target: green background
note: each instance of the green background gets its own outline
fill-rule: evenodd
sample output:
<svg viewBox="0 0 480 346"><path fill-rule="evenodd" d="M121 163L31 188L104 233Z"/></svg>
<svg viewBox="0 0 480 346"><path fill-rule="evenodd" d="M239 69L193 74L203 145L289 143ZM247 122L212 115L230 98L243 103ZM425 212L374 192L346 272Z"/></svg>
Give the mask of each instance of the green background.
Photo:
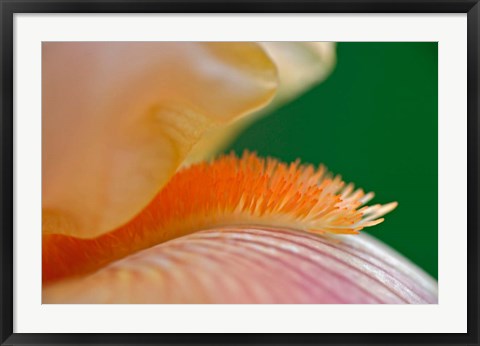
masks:
<svg viewBox="0 0 480 346"><path fill-rule="evenodd" d="M438 74L437 43L337 43L337 64L334 71L325 81L293 101L258 121L241 135L227 151L233 149L239 153L244 149L256 150L261 156L269 155L288 161L300 158L305 162L317 164L324 163L332 172L340 174L345 180L377 194L373 202L380 203L399 201L399 207L386 217L385 222L366 231L389 244L436 278L438 274L437 147L437 126Z"/></svg>

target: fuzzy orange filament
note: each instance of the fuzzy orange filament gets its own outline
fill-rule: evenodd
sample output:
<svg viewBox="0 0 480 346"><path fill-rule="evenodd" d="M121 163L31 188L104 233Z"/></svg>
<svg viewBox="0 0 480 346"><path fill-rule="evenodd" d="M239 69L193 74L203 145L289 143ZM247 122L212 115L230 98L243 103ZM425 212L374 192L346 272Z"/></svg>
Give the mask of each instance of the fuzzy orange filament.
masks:
<svg viewBox="0 0 480 346"><path fill-rule="evenodd" d="M311 165L300 165L298 160L288 165L271 158L262 159L246 151L240 159L233 154L221 157L213 162L195 164L177 173L146 208L126 225L94 239L83 239L57 234L47 234L43 236L42 252L43 282L48 283L65 277L86 274L132 253L199 230L232 225L258 225L296 229L314 233L355 234L365 227L376 225L384 220L379 218L396 207L397 203L360 207L373 198L373 193L365 194L361 189L355 190L353 184L346 185L339 176L334 177L321 165L317 170Z"/></svg>

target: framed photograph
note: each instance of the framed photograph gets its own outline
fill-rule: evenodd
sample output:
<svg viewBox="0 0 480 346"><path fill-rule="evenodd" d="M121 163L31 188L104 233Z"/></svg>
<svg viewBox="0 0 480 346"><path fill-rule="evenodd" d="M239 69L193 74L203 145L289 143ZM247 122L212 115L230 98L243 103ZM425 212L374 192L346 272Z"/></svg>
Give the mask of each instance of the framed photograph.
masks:
<svg viewBox="0 0 480 346"><path fill-rule="evenodd" d="M339 1L301 2L134 2L2 1L2 132L1 345L64 344L374 344L421 344L478 345L478 276L479 18L479 1L412 2L408 1Z"/></svg>

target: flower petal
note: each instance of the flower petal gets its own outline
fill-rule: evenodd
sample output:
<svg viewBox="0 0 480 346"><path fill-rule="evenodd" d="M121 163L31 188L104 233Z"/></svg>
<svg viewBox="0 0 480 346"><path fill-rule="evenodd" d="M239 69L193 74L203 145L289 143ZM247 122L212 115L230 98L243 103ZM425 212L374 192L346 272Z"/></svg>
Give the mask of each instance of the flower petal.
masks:
<svg viewBox="0 0 480 346"><path fill-rule="evenodd" d="M284 102L296 96L313 85L325 79L332 71L336 62L336 44L333 42L261 42L262 46L273 59L278 69L280 84L279 90L275 98L275 103Z"/></svg>
<svg viewBox="0 0 480 346"><path fill-rule="evenodd" d="M280 83L274 101L267 107L247 117L242 117L222 128L214 128L195 145L188 157L188 163L195 162L211 157L223 149L234 140L237 135L260 117L270 112L276 107L294 98L309 88L327 78L334 68L336 61L336 44L332 42L261 42L262 46L274 61L278 71Z"/></svg>
<svg viewBox="0 0 480 346"><path fill-rule="evenodd" d="M175 172L195 144L209 128L219 124L225 124L232 120L267 104L274 95L278 83L275 66L260 46L254 43L154 43L84 42L58 43L43 43L42 58L43 121L42 125L43 233L61 233L85 238L97 236L128 221L146 205Z"/></svg>
<svg viewBox="0 0 480 346"><path fill-rule="evenodd" d="M433 279L391 249L366 235L327 238L287 229L231 226L200 232L170 241L137 253L104 268L89 276L48 286L43 289L43 303L353 303L357 304L368 303L408 303L421 304L437 302L437 287Z"/></svg>

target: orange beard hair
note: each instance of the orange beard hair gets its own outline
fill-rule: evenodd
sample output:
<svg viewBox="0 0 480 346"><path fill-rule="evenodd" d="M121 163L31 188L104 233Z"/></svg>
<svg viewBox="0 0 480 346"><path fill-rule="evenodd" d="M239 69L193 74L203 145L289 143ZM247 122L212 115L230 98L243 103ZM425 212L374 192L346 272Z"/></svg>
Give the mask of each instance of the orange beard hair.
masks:
<svg viewBox="0 0 480 346"><path fill-rule="evenodd" d="M221 157L214 161L195 164L178 172L142 212L126 224L110 232L93 239L84 239L57 234L43 234L42 247L43 285L66 277L83 275L96 270L111 262L143 249L199 230L228 225L259 225L289 228L320 234L355 234L365 227L372 226L384 220L378 218L394 209L398 203L360 207L374 197L372 193L365 194L361 189L355 190L352 184L345 185L339 176L334 177L321 165L317 170L311 165L300 165L298 160L289 165L270 158L262 159L246 151L240 159L233 154Z"/></svg>

